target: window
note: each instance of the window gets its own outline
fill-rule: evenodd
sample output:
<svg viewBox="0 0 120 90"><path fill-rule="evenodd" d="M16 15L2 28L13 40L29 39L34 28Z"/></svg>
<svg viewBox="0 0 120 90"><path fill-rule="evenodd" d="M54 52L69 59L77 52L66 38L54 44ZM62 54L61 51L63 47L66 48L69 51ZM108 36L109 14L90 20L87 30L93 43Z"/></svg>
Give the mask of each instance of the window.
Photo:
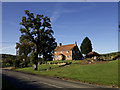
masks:
<svg viewBox="0 0 120 90"><path fill-rule="evenodd" d="M69 53L69 51L66 51L66 53Z"/></svg>
<svg viewBox="0 0 120 90"><path fill-rule="evenodd" d="M67 59L68 58L71 56L67 55Z"/></svg>
<svg viewBox="0 0 120 90"><path fill-rule="evenodd" d="M57 56L53 56L56 58L57 58Z"/></svg>
<svg viewBox="0 0 120 90"><path fill-rule="evenodd" d="M62 53L63 53L63 51L59 52Z"/></svg>
<svg viewBox="0 0 120 90"><path fill-rule="evenodd" d="M62 55L58 55L59 58L62 58Z"/></svg>
<svg viewBox="0 0 120 90"><path fill-rule="evenodd" d="M54 53L56 54L56 50Z"/></svg>

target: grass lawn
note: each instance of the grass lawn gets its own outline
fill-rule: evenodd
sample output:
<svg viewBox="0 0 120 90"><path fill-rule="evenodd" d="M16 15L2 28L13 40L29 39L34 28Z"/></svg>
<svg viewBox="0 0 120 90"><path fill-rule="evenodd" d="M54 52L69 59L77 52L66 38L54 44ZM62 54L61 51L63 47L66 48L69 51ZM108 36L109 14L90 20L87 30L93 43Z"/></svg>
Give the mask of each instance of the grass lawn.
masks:
<svg viewBox="0 0 120 90"><path fill-rule="evenodd" d="M105 85L111 85L118 86L118 60L114 60L116 61L110 61L109 63L99 64L89 64L87 65L73 64L62 67L56 68L53 67L58 67L58 65L52 65L51 66L53 69L46 71L41 72L39 71L34 71L33 72L32 67L19 69L15 69L18 71L22 71L36 74L46 75L54 77L58 77L63 78L74 80L79 80L83 82L87 82L96 84ZM41 65L39 66L39 70L42 70L42 68L47 68L51 65Z"/></svg>
<svg viewBox="0 0 120 90"><path fill-rule="evenodd" d="M49 62L56 63L61 63L72 62L74 65L74 63L78 63L82 61L80 60L67 60L61 61L62 60L58 61L48 61L49 64Z"/></svg>

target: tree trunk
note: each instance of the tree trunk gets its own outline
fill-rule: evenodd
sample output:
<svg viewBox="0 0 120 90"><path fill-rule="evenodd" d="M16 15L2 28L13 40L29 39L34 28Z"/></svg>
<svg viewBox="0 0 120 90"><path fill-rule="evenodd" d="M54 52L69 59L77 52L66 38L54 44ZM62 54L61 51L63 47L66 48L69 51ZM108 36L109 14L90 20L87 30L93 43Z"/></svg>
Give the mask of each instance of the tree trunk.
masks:
<svg viewBox="0 0 120 90"><path fill-rule="evenodd" d="M34 64L36 65L36 68L33 70L38 70L38 63Z"/></svg>
<svg viewBox="0 0 120 90"><path fill-rule="evenodd" d="M27 55L25 53L25 67L27 67Z"/></svg>

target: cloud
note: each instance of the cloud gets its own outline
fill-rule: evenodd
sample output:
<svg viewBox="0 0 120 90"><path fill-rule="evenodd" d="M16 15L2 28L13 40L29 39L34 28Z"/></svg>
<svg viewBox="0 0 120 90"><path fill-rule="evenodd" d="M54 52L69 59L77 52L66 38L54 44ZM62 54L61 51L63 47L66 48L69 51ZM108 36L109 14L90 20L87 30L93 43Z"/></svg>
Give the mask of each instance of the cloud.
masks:
<svg viewBox="0 0 120 90"><path fill-rule="evenodd" d="M82 6L80 9L66 9L64 4L66 3L64 3L60 4L62 3L57 3L55 7L55 9L52 14L51 19L52 24L54 22L63 14L67 13L71 13L82 12L87 10L92 9L97 7L97 5L93 3L92 2L89 7L87 4L87 7L85 3L83 8Z"/></svg>
<svg viewBox="0 0 120 90"><path fill-rule="evenodd" d="M71 13L78 12L78 10L66 10L63 8L59 8L54 11L53 12L53 13L51 17L51 21L54 22L63 14L66 13Z"/></svg>
<svg viewBox="0 0 120 90"><path fill-rule="evenodd" d="M54 11L52 16L51 17L51 21L54 22L60 17L61 13L62 12L56 11Z"/></svg>

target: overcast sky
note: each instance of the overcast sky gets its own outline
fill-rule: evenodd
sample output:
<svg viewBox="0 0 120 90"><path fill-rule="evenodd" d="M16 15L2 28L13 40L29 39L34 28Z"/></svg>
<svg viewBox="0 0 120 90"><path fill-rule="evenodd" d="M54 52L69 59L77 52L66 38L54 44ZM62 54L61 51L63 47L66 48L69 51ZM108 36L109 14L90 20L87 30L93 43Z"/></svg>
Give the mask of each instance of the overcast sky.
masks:
<svg viewBox="0 0 120 90"><path fill-rule="evenodd" d="M107 53L114 52L118 51L118 3L116 2L106 2L108 3L102 2L97 3L93 2L75 2L77 3L69 2L64 3L66 2L59 3L61 2L56 3L50 2L51 3L45 2L47 3L39 2L35 3L31 2L25 2L19 3L21 2L16 3L10 2L12 3L4 2L2 4L2 46L3 44L2 51L4 53L15 54L15 43L19 41L20 34L19 30L21 26L19 24L22 19L22 16L24 16L24 10L28 10L36 15L37 14L43 14L46 16L50 17L52 26L54 31L54 37L56 38L56 42L58 43L62 43L64 45L69 44L73 44L76 40L77 42L77 44L79 48L83 40L86 36L91 40L93 47L93 51L95 51L99 53ZM6 0L2 0L4 1Z"/></svg>

